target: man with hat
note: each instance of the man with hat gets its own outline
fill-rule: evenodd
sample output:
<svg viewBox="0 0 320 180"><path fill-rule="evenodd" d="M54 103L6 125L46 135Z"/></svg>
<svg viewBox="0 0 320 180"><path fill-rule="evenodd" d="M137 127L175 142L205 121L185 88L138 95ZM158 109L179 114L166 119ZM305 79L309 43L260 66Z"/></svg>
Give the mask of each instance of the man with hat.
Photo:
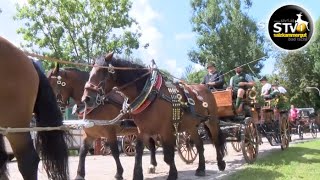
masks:
<svg viewBox="0 0 320 180"><path fill-rule="evenodd" d="M232 76L230 80L230 87L232 88L233 92L233 98L236 98L236 103L237 113L241 113L242 111L242 105L241 107L242 102L245 92L248 88L252 87L256 84L255 83L253 79L249 74L245 74L243 71L243 69L237 62L235 65L235 69L236 75Z"/></svg>
<svg viewBox="0 0 320 180"><path fill-rule="evenodd" d="M264 98L267 99L272 100L270 105L274 107L274 115L276 120L279 120L280 118L280 110L285 109L286 109L286 99L284 95L279 91L278 86L279 88L278 82L276 82L272 84L272 88L273 90L269 95L265 95Z"/></svg>
<svg viewBox="0 0 320 180"><path fill-rule="evenodd" d="M270 94L272 89L272 85L270 83L269 84L267 79L264 75L260 80L261 84L263 85L261 91L261 96L269 95Z"/></svg>
<svg viewBox="0 0 320 180"><path fill-rule="evenodd" d="M204 84L208 86L208 87L211 91L215 91L217 89L223 89L224 81L224 77L222 73L217 71L216 68L215 64L211 63L208 63L207 65L207 69L208 73L204 78L201 84Z"/></svg>

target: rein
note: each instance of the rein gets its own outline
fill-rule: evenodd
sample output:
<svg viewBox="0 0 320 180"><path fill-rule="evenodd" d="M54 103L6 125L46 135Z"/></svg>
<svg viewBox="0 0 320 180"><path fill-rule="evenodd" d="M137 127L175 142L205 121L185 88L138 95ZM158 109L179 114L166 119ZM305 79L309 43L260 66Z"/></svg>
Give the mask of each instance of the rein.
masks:
<svg viewBox="0 0 320 180"><path fill-rule="evenodd" d="M90 107L90 110L85 112L85 114L88 114L98 107L111 97L112 93L117 93L121 95L124 99L124 101L122 104L122 110L121 110L119 115L114 119L108 122L109 125L111 125L118 122L124 115L129 113L137 109L137 107L132 108L132 104L134 104L133 106L141 105L149 95L157 79L157 75L156 70L150 70L149 68L149 71L141 76L128 83L125 84L120 87L114 87L111 91L106 94L104 93L105 91L104 86L107 79L106 77L104 80L100 81L98 85L92 84L94 83L87 82L85 86L85 89L89 89L94 91L98 94L97 95L94 107ZM154 75L150 78L151 85L148 90L146 94L142 95L140 94L132 103L128 104L128 98L121 92L119 91L135 83L144 78L150 74ZM140 96L145 96L143 102L138 102L142 97ZM144 91L146 88L145 86Z"/></svg>

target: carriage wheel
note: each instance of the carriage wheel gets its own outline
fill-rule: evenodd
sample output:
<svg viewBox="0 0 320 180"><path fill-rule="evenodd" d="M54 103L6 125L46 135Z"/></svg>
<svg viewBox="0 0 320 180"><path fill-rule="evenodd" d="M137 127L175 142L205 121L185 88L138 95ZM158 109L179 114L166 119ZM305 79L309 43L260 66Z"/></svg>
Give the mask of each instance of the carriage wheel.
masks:
<svg viewBox="0 0 320 180"><path fill-rule="evenodd" d="M179 133L177 139L177 147L178 153L180 157L186 164L190 164L191 163L197 158L198 152L196 148L194 143L192 141L190 135L186 132L182 132L184 133Z"/></svg>
<svg viewBox="0 0 320 180"><path fill-rule="evenodd" d="M298 125L297 132L298 130L299 137L301 141L303 138L303 129L302 125Z"/></svg>
<svg viewBox="0 0 320 180"><path fill-rule="evenodd" d="M129 135L125 135L122 140L122 146L124 153L128 156L134 156L136 152L136 147L135 149L137 137L135 134L131 134Z"/></svg>
<svg viewBox="0 0 320 180"><path fill-rule="evenodd" d="M256 159L258 155L259 141L259 135L256 126L251 117L247 117L245 120L245 123L242 130L242 144L241 146L245 161L249 164L252 164Z"/></svg>
<svg viewBox="0 0 320 180"><path fill-rule="evenodd" d="M240 152L242 148L241 149L241 144L243 143L239 142L232 141L231 143L233 148L236 152Z"/></svg>
<svg viewBox="0 0 320 180"><path fill-rule="evenodd" d="M281 114L280 129L281 127L280 131L281 139L281 149L283 150L289 147L289 140L290 142L289 137L290 135L289 130L289 126L288 117L285 113Z"/></svg>
<svg viewBox="0 0 320 180"><path fill-rule="evenodd" d="M231 144L233 148L236 152L240 152L241 150L241 142L238 142L232 141ZM235 134L238 134L239 130L239 128L236 128L235 130Z"/></svg>
<svg viewBox="0 0 320 180"><path fill-rule="evenodd" d="M314 122L312 122L311 125L310 132L313 138L316 138L317 136L317 128Z"/></svg>
<svg viewBox="0 0 320 180"><path fill-rule="evenodd" d="M101 139L101 150L100 148L101 155L105 155L103 156L110 155L111 154L111 150L109 145L106 144L107 140L108 139Z"/></svg>

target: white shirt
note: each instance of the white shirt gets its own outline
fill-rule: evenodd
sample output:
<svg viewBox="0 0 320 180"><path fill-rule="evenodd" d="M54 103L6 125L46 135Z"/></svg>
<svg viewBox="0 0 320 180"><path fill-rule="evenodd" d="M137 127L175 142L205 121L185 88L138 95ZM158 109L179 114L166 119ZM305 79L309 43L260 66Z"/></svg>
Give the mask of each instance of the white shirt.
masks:
<svg viewBox="0 0 320 180"><path fill-rule="evenodd" d="M261 94L266 95L267 92L270 91L270 90L272 87L270 83L267 83L263 85L261 90Z"/></svg>
<svg viewBox="0 0 320 180"><path fill-rule="evenodd" d="M280 93L285 94L287 92L285 88L281 86L279 86L278 89Z"/></svg>

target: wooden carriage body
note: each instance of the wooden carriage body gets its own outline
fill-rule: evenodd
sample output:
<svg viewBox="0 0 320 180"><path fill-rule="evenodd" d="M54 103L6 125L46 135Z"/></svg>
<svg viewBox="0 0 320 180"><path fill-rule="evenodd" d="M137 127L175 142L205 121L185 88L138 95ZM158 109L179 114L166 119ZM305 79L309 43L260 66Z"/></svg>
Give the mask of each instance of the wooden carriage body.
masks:
<svg viewBox="0 0 320 180"><path fill-rule="evenodd" d="M217 105L218 111L218 116L221 117L225 117L234 116L234 112L232 100L232 91L230 90L225 90L221 91L218 91L212 92L213 95Z"/></svg>
<svg viewBox="0 0 320 180"><path fill-rule="evenodd" d="M218 91L212 92L213 95L217 105L218 111L218 115L220 118L229 117L233 117L237 116L233 105L232 95L232 91L230 90L224 90L222 91ZM258 110L257 112L257 104L254 99L250 99L248 94L250 93L250 90L248 90L245 96L244 102L245 100L245 106L249 106L250 108L251 117L253 118L253 121L257 123L260 119L260 115Z"/></svg>

